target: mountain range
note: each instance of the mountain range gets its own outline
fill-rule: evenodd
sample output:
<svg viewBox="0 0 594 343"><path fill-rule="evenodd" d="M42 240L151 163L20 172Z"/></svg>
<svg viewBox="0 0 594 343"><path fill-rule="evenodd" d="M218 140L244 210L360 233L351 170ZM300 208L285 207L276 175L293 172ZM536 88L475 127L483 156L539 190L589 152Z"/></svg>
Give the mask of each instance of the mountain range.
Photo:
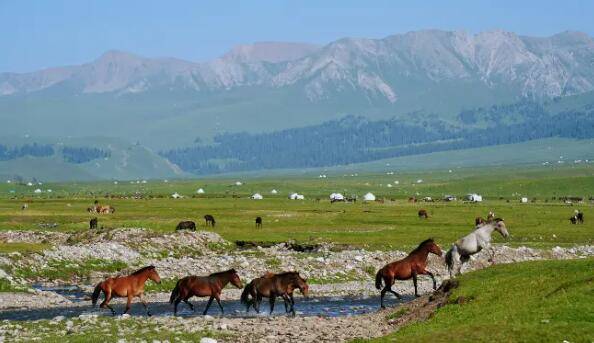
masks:
<svg viewBox="0 0 594 343"><path fill-rule="evenodd" d="M500 30L473 34L456 31L424 30L389 36L381 39L344 38L322 46L304 43L264 42L238 46L216 60L199 63L173 58L147 58L120 51L109 51L93 61L82 65L52 68L28 73L0 73L0 117L6 125L0 126L0 136L17 135L67 137L108 136L136 143L161 151L217 142L216 137L230 133L262 134L332 122L348 116L364 117L368 120L393 120L412 126L442 125L454 131L475 127L487 128L493 122L465 120L464 112L525 102L544 103L590 94L594 89L594 40L586 34L578 32L564 32L548 37L530 37ZM511 121L522 122L523 114L518 112Z"/></svg>

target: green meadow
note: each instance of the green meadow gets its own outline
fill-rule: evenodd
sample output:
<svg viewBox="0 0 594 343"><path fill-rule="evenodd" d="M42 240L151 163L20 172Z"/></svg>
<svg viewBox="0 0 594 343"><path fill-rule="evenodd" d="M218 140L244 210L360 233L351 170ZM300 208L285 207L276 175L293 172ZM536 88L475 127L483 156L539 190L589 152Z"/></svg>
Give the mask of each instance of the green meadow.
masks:
<svg viewBox="0 0 594 343"><path fill-rule="evenodd" d="M211 229L230 241L243 240L270 242L294 241L308 243L328 242L374 249L407 249L430 236L442 244L448 245L473 227L474 218L492 211L504 219L512 235L506 242L511 245L524 245L536 247L567 246L594 243L594 209L589 197L594 194L594 165L584 164L570 166L467 169L386 174L328 174L324 179L315 174L297 177L226 177L190 180L161 180L104 182L43 184L32 186L4 183L0 187L0 230L52 230L69 232L87 230L89 218L99 217L99 227L141 227L158 232L172 232L180 220L195 220L200 228L205 214L215 215L217 226ZM107 215L88 214L86 210L95 201L114 206L117 212ZM356 195L360 198L356 203L330 203L328 197L331 192L340 192L347 196ZM568 218L575 209L583 210L586 220L585 225L570 225ZM409 202L409 197L441 199L447 194L457 195L459 201ZM462 201L463 196L471 192L483 195L483 203L469 203ZM558 198L565 196L582 196L584 203L566 204ZM361 196L370 191L383 201L363 202ZM428 209L430 219L420 220L416 214L420 208ZM286 197L292 192L304 194L305 200L290 200ZM264 219L263 229L255 229L254 219L257 215ZM253 200L248 197L257 191L264 196L264 200ZM13 250L26 249L35 250L40 248L15 246ZM519 203L520 197L529 197L530 203ZM184 195L182 199L170 198L173 193ZM196 194L198 188L204 188L205 194ZM38 195L33 192L38 188L44 191ZM501 237L496 237L495 242L505 242ZM29 207L25 210L20 209L25 202ZM4 244L0 249L12 249ZM270 194L274 188L279 194Z"/></svg>

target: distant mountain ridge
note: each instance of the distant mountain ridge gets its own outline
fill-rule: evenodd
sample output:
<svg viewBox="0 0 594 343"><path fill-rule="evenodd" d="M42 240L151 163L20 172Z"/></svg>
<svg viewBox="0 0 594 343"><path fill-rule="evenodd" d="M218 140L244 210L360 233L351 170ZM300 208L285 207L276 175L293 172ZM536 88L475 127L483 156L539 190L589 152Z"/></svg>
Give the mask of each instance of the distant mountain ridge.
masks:
<svg viewBox="0 0 594 343"><path fill-rule="evenodd" d="M488 86L503 84L516 86L521 96L550 97L577 94L594 89L594 41L588 35L577 32L566 32L543 38L520 36L510 32L494 31L472 35L462 32L428 30L395 35L380 39L345 38L321 47L311 44L266 42L238 46L222 57L206 63L195 63L172 58L150 59L119 51L109 51L93 62L81 65L50 69L24 74L0 73L0 94L5 95L35 92L66 82L76 84L75 90L86 93L127 92L134 93L160 87L181 87L198 91L258 85L270 87L282 87L303 83L303 89L310 100L314 101L327 95L329 86L353 87L361 91L376 94L391 102L395 102L400 92L393 79L413 76L437 82L447 79L476 79Z"/></svg>

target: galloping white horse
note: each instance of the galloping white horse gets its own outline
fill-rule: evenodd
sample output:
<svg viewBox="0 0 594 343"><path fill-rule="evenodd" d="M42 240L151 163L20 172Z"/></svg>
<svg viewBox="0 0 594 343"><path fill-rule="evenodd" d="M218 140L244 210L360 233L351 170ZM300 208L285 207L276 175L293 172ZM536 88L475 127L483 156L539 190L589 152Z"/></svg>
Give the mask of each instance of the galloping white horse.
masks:
<svg viewBox="0 0 594 343"><path fill-rule="evenodd" d="M491 237L493 231L497 231L504 237L508 237L509 235L503 220L498 218L491 222L477 226L473 232L456 241L451 248L446 254L446 261L451 278L452 277L457 274L459 274L463 264L469 260L470 256L490 247ZM454 271L455 263L459 263L456 273ZM491 261L493 258L494 252L492 250L491 255Z"/></svg>

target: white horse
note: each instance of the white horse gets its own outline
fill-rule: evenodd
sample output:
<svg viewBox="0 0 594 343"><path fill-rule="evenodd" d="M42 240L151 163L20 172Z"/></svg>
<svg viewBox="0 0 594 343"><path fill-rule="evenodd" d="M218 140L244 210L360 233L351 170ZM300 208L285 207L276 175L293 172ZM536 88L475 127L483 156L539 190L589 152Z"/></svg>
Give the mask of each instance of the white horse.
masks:
<svg viewBox="0 0 594 343"><path fill-rule="evenodd" d="M497 231L504 237L510 236L502 219L498 218L491 222L477 226L473 232L456 241L451 248L446 254L446 261L451 278L452 277L457 274L459 274L463 264L469 260L470 256L479 252L484 249L490 248L491 238L493 231ZM458 267L456 272L454 272L454 267L458 262ZM493 259L494 252L491 251L491 262Z"/></svg>

